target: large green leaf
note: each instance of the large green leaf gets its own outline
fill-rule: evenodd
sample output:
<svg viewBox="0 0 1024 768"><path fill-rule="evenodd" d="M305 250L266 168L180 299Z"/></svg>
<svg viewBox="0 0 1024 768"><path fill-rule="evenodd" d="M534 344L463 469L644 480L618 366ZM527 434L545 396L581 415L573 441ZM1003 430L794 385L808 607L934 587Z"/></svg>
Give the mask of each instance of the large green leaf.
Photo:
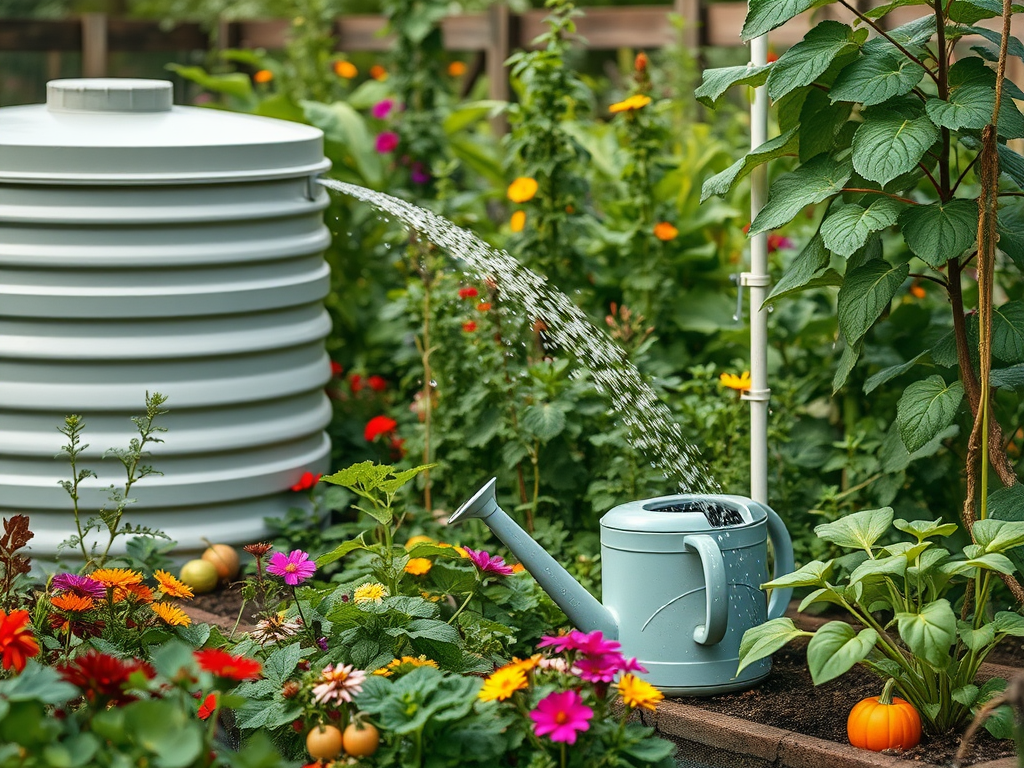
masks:
<svg viewBox="0 0 1024 768"><path fill-rule="evenodd" d="M567 422L565 411L556 405L549 403L528 406L522 417L521 425L528 430L538 439L543 442L548 442L564 430Z"/></svg>
<svg viewBox="0 0 1024 768"><path fill-rule="evenodd" d="M766 306L772 304L778 299L799 291L823 285L842 285L842 276L829 268L830 256L823 244L820 234L811 239L786 270L765 301Z"/></svg>
<svg viewBox="0 0 1024 768"><path fill-rule="evenodd" d="M984 547L986 553L1001 553L1024 545L1024 521L1011 521L990 518L976 521L972 528L972 533L977 543Z"/></svg>
<svg viewBox="0 0 1024 768"><path fill-rule="evenodd" d="M849 161L840 161L824 155L819 155L792 172L782 176L772 185L767 202L755 218L750 229L750 235L778 228L791 221L805 206L820 202L840 192L853 173Z"/></svg>
<svg viewBox="0 0 1024 768"><path fill-rule="evenodd" d="M901 612L896 615L899 634L915 657L924 660L934 667L940 669L945 668L950 660L949 650L956 640L957 619L948 601L943 598L924 604L919 613Z"/></svg>
<svg viewBox="0 0 1024 768"><path fill-rule="evenodd" d="M992 519L1016 522L1024 522L1024 485L1019 483L1007 488L1002 488L992 493L988 498L989 512ZM1024 548L1014 548L1008 551L1007 555L1014 563L1019 573L1024 574Z"/></svg>
<svg viewBox="0 0 1024 768"><path fill-rule="evenodd" d="M905 389L897 405L897 424L902 439L908 451L912 453L925 445L950 425L963 398L963 385L958 380L948 385L939 375L933 375L921 381L914 382Z"/></svg>
<svg viewBox="0 0 1024 768"><path fill-rule="evenodd" d="M1000 144L997 148L997 152L999 160L1000 171L1013 181L1019 189L1024 190L1024 157L1005 145Z"/></svg>
<svg viewBox="0 0 1024 768"><path fill-rule="evenodd" d="M879 196L871 200L866 207L860 204L843 205L831 211L821 225L821 236L827 249L841 256L848 257L863 246L871 233L887 228L895 223L903 205L891 197Z"/></svg>
<svg viewBox="0 0 1024 768"><path fill-rule="evenodd" d="M905 373L911 369L925 356L929 354L927 350L920 353L910 360L904 363L896 365L883 369L874 374L866 380L863 388L864 394L869 394L879 386Z"/></svg>
<svg viewBox="0 0 1024 768"><path fill-rule="evenodd" d="M777 137L773 138L756 148L725 170L711 177L704 182L701 193L701 203L713 195L723 196L730 192L736 183L747 175L755 168L765 163L783 156L796 153L799 141L798 128L793 128Z"/></svg>
<svg viewBox="0 0 1024 768"><path fill-rule="evenodd" d="M891 1L869 9L863 13L867 18L876 19L881 18L897 8L908 6L921 5L929 4L929 0L889 0Z"/></svg>
<svg viewBox="0 0 1024 768"><path fill-rule="evenodd" d="M792 573L786 574L761 585L763 589L791 588L796 587L824 586L832 574L833 561L825 562L816 560L808 563Z"/></svg>
<svg viewBox="0 0 1024 768"><path fill-rule="evenodd" d="M879 509L865 510L845 516L833 522L822 524L815 527L814 532L817 537L841 547L870 551L873 546L889 529L893 521L894 513L892 507L884 507Z"/></svg>
<svg viewBox="0 0 1024 768"><path fill-rule="evenodd" d="M854 343L860 340L886 307L909 274L909 265L905 263L894 266L883 260L874 259L848 272L838 295L838 312L839 326L848 342Z"/></svg>
<svg viewBox="0 0 1024 768"><path fill-rule="evenodd" d="M907 94L917 85L925 74L924 68L902 55L886 51L863 55L840 72L829 92L831 101L857 102L867 106L877 105L894 97Z"/></svg>
<svg viewBox="0 0 1024 768"><path fill-rule="evenodd" d="M774 65L767 79L768 92L772 99L778 100L794 89L811 84L828 69L836 58L858 50L858 38L864 38L865 34L856 33L848 25L832 20L825 20L809 31L802 40L786 50Z"/></svg>
<svg viewBox="0 0 1024 768"><path fill-rule="evenodd" d="M799 133L799 158L801 162L806 162L818 154L830 151L835 143L836 137L840 130L847 122L851 114L853 105L845 102L834 103L830 101L826 92L815 88L808 91L800 110Z"/></svg>
<svg viewBox="0 0 1024 768"><path fill-rule="evenodd" d="M1024 637L1024 618L1021 614L1008 611L1000 611L995 614L992 624L996 632L1002 634L1015 637Z"/></svg>
<svg viewBox="0 0 1024 768"><path fill-rule="evenodd" d="M853 369L863 350L863 339L853 343L846 343L844 347L834 373L832 383L832 394L834 395L845 386Z"/></svg>
<svg viewBox="0 0 1024 768"><path fill-rule="evenodd" d="M878 634L874 629L866 628L857 633L847 624L841 621L831 621L817 630L808 645L807 652L808 667L815 685L819 685L842 675L868 656L878 639Z"/></svg>
<svg viewBox="0 0 1024 768"><path fill-rule="evenodd" d="M947 77L950 88L954 89L970 83L979 83L986 84L994 88L996 81L996 72L979 57L970 56L962 58L950 67ZM1014 99L1024 99L1024 92L1013 82L1004 78L1004 95Z"/></svg>
<svg viewBox="0 0 1024 768"><path fill-rule="evenodd" d="M1016 300L993 308L992 347L992 352L995 357L1007 363L1017 363L1024 362L1024 301Z"/></svg>
<svg viewBox="0 0 1024 768"><path fill-rule="evenodd" d="M770 656L794 639L811 634L798 629L791 618L777 618L747 630L742 637L739 652L739 666L737 674L750 664Z"/></svg>
<svg viewBox="0 0 1024 768"><path fill-rule="evenodd" d="M931 521L923 520L917 520L909 521L897 518L892 525L899 530L911 534L920 542L932 537L946 537L952 535L959 527L954 523L944 523L940 520Z"/></svg>
<svg viewBox="0 0 1024 768"><path fill-rule="evenodd" d="M866 110L865 119L854 135L852 159L854 169L865 178L883 185L900 176L913 170L921 160L924 154L939 137L939 130L926 115L923 108L913 102L904 100L894 105L890 103Z"/></svg>
<svg viewBox="0 0 1024 768"><path fill-rule="evenodd" d="M998 218L997 229L999 236L997 247L1013 260L1018 269L1024 269L1024 203L1018 198L1009 198L1010 202L1003 204L998 211Z"/></svg>
<svg viewBox="0 0 1024 768"><path fill-rule="evenodd" d="M710 108L717 108L726 92L732 87L738 85L744 85L756 87L764 84L768 77L772 64L760 66L739 66L705 69L702 74L702 84L695 90L694 95L698 101Z"/></svg>
<svg viewBox="0 0 1024 768"><path fill-rule="evenodd" d="M917 19L888 31L887 36L909 50L923 53L922 48L936 33L936 21L934 13L929 13ZM899 55L903 55L886 37L878 36L866 42L862 49L866 55L884 51Z"/></svg>
<svg viewBox="0 0 1024 768"><path fill-rule="evenodd" d="M876 559L867 559L850 573L849 581L851 585L861 582L870 583L883 580L886 576L897 577L901 580L908 566L908 558L904 553Z"/></svg>
<svg viewBox="0 0 1024 768"><path fill-rule="evenodd" d="M383 176L383 168L380 155L376 152L373 140L362 115L345 102L338 101L328 104L311 101L302 101L301 105L309 122L323 131L325 140L342 148L352 166L369 186L379 186Z"/></svg>
<svg viewBox="0 0 1024 768"><path fill-rule="evenodd" d="M251 80L247 74L237 72L222 74L211 74L201 67L170 64L166 67L184 78L192 81L205 90L228 95L241 99L246 102L251 102L254 98Z"/></svg>
<svg viewBox="0 0 1024 768"><path fill-rule="evenodd" d="M971 129L981 129L990 122L993 114L995 93L993 86L980 83L972 83L958 88L950 93L948 100L944 101L935 97L929 98L925 105L928 116L936 125L954 130Z"/></svg>
<svg viewBox="0 0 1024 768"><path fill-rule="evenodd" d="M957 198L944 203L934 203L927 205L910 206L901 213L899 219L907 245L920 258L933 267L943 267L949 259L958 257L975 244L978 222L977 201Z"/></svg>
<svg viewBox="0 0 1024 768"><path fill-rule="evenodd" d="M999 47L1002 41L1002 34L998 31L976 26L964 27L959 30L962 35L968 35L972 34L981 36ZM1008 54L1024 60L1024 44L1016 37L1011 34L1007 42Z"/></svg>
<svg viewBox="0 0 1024 768"><path fill-rule="evenodd" d="M749 0L748 11L742 30L742 40L748 41L782 25L800 13L809 9L815 4L816 0Z"/></svg>

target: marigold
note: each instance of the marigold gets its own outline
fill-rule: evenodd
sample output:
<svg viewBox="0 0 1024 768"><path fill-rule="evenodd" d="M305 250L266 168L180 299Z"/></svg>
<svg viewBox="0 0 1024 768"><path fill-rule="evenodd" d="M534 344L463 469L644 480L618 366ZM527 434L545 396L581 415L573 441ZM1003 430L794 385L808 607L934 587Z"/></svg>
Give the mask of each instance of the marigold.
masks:
<svg viewBox="0 0 1024 768"><path fill-rule="evenodd" d="M537 181L530 177L517 177L509 186L507 190L507 196L510 201L517 203L523 203L532 199L537 193L539 186Z"/></svg>
<svg viewBox="0 0 1024 768"><path fill-rule="evenodd" d="M528 672L536 668L544 657L542 654L535 654L525 659L521 660L513 658L513 661L501 668L503 669L509 669L513 668Z"/></svg>
<svg viewBox="0 0 1024 768"><path fill-rule="evenodd" d="M487 312L492 308L492 304L489 302L482 302L477 305L476 309L480 312Z"/></svg>
<svg viewBox="0 0 1024 768"><path fill-rule="evenodd" d="M417 545L422 544L435 544L435 541L431 537L424 535L415 535L417 536L410 537L404 546L406 550L410 550Z"/></svg>
<svg viewBox="0 0 1024 768"><path fill-rule="evenodd" d="M921 299L925 298L926 294L925 289L921 285L917 284L912 284L909 290L911 294L916 298Z"/></svg>
<svg viewBox="0 0 1024 768"><path fill-rule="evenodd" d="M354 592L353 599L355 603L370 602L380 603L384 598L389 597L389 592L386 586L380 583L367 583L356 588Z"/></svg>
<svg viewBox="0 0 1024 768"><path fill-rule="evenodd" d="M461 61L453 61L448 66L447 71L450 77L461 77L466 73L467 67L465 63Z"/></svg>
<svg viewBox="0 0 1024 768"><path fill-rule="evenodd" d="M259 678L262 673L262 666L259 661L241 656L234 656L221 649L203 649L193 653L201 668L219 677L237 680L250 680Z"/></svg>
<svg viewBox="0 0 1024 768"><path fill-rule="evenodd" d="M609 108L610 113L617 113L637 110L647 105L652 101L651 97L643 94L635 94L618 103L612 104Z"/></svg>
<svg viewBox="0 0 1024 768"><path fill-rule="evenodd" d="M149 604L154 602L156 596L151 588L144 584L132 584L121 587L114 588L114 602L120 602L126 599L137 604Z"/></svg>
<svg viewBox="0 0 1024 768"><path fill-rule="evenodd" d="M164 594L173 597L188 599L192 599L194 596L192 589L187 585L171 574L162 570L158 570L154 572L154 577L158 584L160 591Z"/></svg>
<svg viewBox="0 0 1024 768"><path fill-rule="evenodd" d="M638 73L642 73L646 72L649 62L648 56L643 51L637 53L634 62L634 68Z"/></svg>
<svg viewBox="0 0 1024 768"><path fill-rule="evenodd" d="M358 74L358 70L355 65L348 61L336 61L333 68L336 75L342 78L349 79L355 78Z"/></svg>
<svg viewBox="0 0 1024 768"><path fill-rule="evenodd" d="M385 68L380 65L372 65L369 71L369 76L375 80L382 81L388 79L388 74Z"/></svg>
<svg viewBox="0 0 1024 768"><path fill-rule="evenodd" d="M151 603L151 609L167 624L171 626L189 626L191 623L191 619L181 608L165 603Z"/></svg>
<svg viewBox="0 0 1024 768"><path fill-rule="evenodd" d="M727 372L720 375L720 382L726 387L741 392L750 390L752 385L751 377L749 370L738 376Z"/></svg>
<svg viewBox="0 0 1024 768"><path fill-rule="evenodd" d="M664 695L651 684L631 674L626 674L621 677L617 684L617 688L625 704L631 708L641 707L649 710L654 711L658 702L664 699Z"/></svg>
<svg viewBox="0 0 1024 768"><path fill-rule="evenodd" d="M519 210L512 213L510 220L510 228L512 232L517 233L524 230L526 222L526 211Z"/></svg>
<svg viewBox="0 0 1024 768"><path fill-rule="evenodd" d="M412 575L418 576L427 574L431 569L432 565L432 561L427 558L413 558L408 561L404 568L404 571Z"/></svg>
<svg viewBox="0 0 1024 768"><path fill-rule="evenodd" d="M15 610L8 614L0 608L0 652L3 668L9 670L13 668L19 674L26 665L28 659L39 654L40 648L29 626L30 617L27 610Z"/></svg>
<svg viewBox="0 0 1024 768"><path fill-rule="evenodd" d="M511 566L513 573L520 573L526 571L525 566L521 563L516 563Z"/></svg>
<svg viewBox="0 0 1024 768"><path fill-rule="evenodd" d="M65 593L50 597L50 602L52 606L60 610L68 611L77 613L86 611L95 607L95 601L90 597L77 595L73 593Z"/></svg>
<svg viewBox="0 0 1024 768"><path fill-rule="evenodd" d="M481 701L503 701L509 698L517 691L526 688L528 684L524 670L517 667L508 666L498 669L487 678L479 692L478 696Z"/></svg>
<svg viewBox="0 0 1024 768"><path fill-rule="evenodd" d="M670 241L674 239L678 236L679 232L675 226L668 222L659 222L654 228L653 232L656 238L664 242Z"/></svg>
<svg viewBox="0 0 1024 768"><path fill-rule="evenodd" d="M89 574L92 579L102 584L108 588L142 583L143 577L141 573L125 568L108 568L104 569L98 569Z"/></svg>
<svg viewBox="0 0 1024 768"><path fill-rule="evenodd" d="M253 77L253 81L259 84L265 84L270 82L273 80L274 76L272 72L265 69L261 69L254 73Z"/></svg>
<svg viewBox="0 0 1024 768"><path fill-rule="evenodd" d="M376 670L371 674L378 676L389 677L396 673L404 673L410 671L414 668L426 666L438 668L437 662L422 655L418 657L405 656L399 659L394 659L385 666Z"/></svg>

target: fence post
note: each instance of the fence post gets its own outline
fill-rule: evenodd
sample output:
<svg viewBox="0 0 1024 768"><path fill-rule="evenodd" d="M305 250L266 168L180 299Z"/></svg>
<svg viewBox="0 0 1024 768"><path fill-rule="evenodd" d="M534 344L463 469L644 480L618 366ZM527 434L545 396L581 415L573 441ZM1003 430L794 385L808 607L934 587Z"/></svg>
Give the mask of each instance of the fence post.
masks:
<svg viewBox="0 0 1024 768"><path fill-rule="evenodd" d="M703 37L703 21L701 12L702 0L674 0L673 5L674 13L682 17L685 21L682 31L682 42L685 47L690 50L695 57L699 55L699 50Z"/></svg>
<svg viewBox="0 0 1024 768"><path fill-rule="evenodd" d="M507 71L504 63L510 55L513 24L508 5L504 3L495 3L488 10L489 37L485 54L486 58L485 64L489 88L489 97L495 101L510 101L510 85ZM501 114L492 121L493 130L500 136L508 131L507 118Z"/></svg>
<svg viewBox="0 0 1024 768"><path fill-rule="evenodd" d="M90 78L99 78L107 76L108 59L107 15L102 13L84 13L81 17L82 39L82 69L83 77Z"/></svg>

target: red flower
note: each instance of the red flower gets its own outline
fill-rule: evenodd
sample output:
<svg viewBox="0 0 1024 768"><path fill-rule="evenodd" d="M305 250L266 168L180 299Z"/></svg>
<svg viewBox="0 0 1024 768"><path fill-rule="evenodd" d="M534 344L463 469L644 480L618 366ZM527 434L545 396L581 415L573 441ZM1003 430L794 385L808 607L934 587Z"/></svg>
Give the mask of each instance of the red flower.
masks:
<svg viewBox="0 0 1024 768"><path fill-rule="evenodd" d="M477 329L477 325L475 321L470 320L463 323L462 328L463 331L469 333L473 332Z"/></svg>
<svg viewBox="0 0 1024 768"><path fill-rule="evenodd" d="M24 610L16 610L8 614L0 608L0 653L2 653L2 665L4 669L14 669L18 674L26 667L27 659L38 655L40 651L38 643L28 626L30 618L28 611Z"/></svg>
<svg viewBox="0 0 1024 768"><path fill-rule="evenodd" d="M371 390L378 392L384 392L387 388L387 383L385 379L378 375L371 375L367 380L367 384Z"/></svg>
<svg viewBox="0 0 1024 768"><path fill-rule="evenodd" d="M390 456L392 460L397 461L405 457L406 453L406 449L404 447L405 439L393 437L390 443Z"/></svg>
<svg viewBox="0 0 1024 768"><path fill-rule="evenodd" d="M330 363L331 369L331 374L333 378L340 376L343 371L343 367L338 363L332 360Z"/></svg>
<svg viewBox="0 0 1024 768"><path fill-rule="evenodd" d="M362 377L358 374L351 374L349 378L349 382L350 388L353 393L358 393L363 388Z"/></svg>
<svg viewBox="0 0 1024 768"><path fill-rule="evenodd" d="M200 707L199 707L197 715L199 719L204 720L208 719L216 710L217 706L217 697L216 693L210 693L204 700Z"/></svg>
<svg viewBox="0 0 1024 768"><path fill-rule="evenodd" d="M204 649L193 653L201 668L219 677L237 680L247 680L258 679L261 675L262 667L259 661L240 656L234 656L221 649Z"/></svg>
<svg viewBox="0 0 1024 768"><path fill-rule="evenodd" d="M322 476L321 474L314 474L308 471L305 471L297 483L290 487L292 491L305 491L315 486L319 481Z"/></svg>
<svg viewBox="0 0 1024 768"><path fill-rule="evenodd" d="M85 698L92 703L123 705L135 701L136 697L125 693L124 689L129 683L130 676L139 671L148 679L152 679L155 675L153 668L146 662L136 659L120 659L100 652L93 649L69 663L57 668L64 680L82 689Z"/></svg>
<svg viewBox="0 0 1024 768"><path fill-rule="evenodd" d="M459 290L458 293L459 298L461 299L476 298L479 294L478 290L474 287L464 287Z"/></svg>
<svg viewBox="0 0 1024 768"><path fill-rule="evenodd" d="M384 435L390 435L397 427L397 422L393 419L382 415L373 417L367 424L364 431L364 437L368 442L372 442L378 437Z"/></svg>

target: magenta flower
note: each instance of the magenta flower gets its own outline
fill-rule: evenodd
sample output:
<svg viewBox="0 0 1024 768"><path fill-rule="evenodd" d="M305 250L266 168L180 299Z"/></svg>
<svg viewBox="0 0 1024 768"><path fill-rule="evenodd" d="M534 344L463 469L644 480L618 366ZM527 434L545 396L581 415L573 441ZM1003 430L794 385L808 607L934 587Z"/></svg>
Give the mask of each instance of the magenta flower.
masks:
<svg viewBox="0 0 1024 768"><path fill-rule="evenodd" d="M556 653L575 652L576 656L573 667L574 673L590 682L611 682L620 672L647 672L635 658L627 659L620 652L621 645L617 641L606 639L600 631L588 633L573 630L565 636L544 636L538 644L538 648L551 647Z"/></svg>
<svg viewBox="0 0 1024 768"><path fill-rule="evenodd" d="M535 723L534 730L537 737L548 735L552 742L563 742L571 745L575 744L578 733L589 729L589 722L593 715L593 710L583 704L579 694L573 690L551 693L539 702L536 709L530 712L529 716Z"/></svg>
<svg viewBox="0 0 1024 768"><path fill-rule="evenodd" d="M410 178L413 183L421 185L429 183L431 179L431 175L426 169L424 164L419 161L413 161L410 172Z"/></svg>
<svg viewBox="0 0 1024 768"><path fill-rule="evenodd" d="M385 99L375 104L371 109L371 113L374 118L381 120L385 119L388 117L395 105L394 101L391 99Z"/></svg>
<svg viewBox="0 0 1024 768"><path fill-rule="evenodd" d="M606 654L589 655L576 660L575 665L579 668L579 677L589 682L611 682L626 665L626 661L620 653L608 653Z"/></svg>
<svg viewBox="0 0 1024 768"><path fill-rule="evenodd" d="M266 567L266 571L271 574L283 577L286 584L290 586L295 586L311 577L316 569L315 563L309 559L309 554L300 550L294 550L287 556L282 553L274 553Z"/></svg>
<svg viewBox="0 0 1024 768"><path fill-rule="evenodd" d="M106 589L103 584L87 576L81 576L69 573L62 573L54 576L51 582L52 589L57 592L70 592L82 597L90 597L96 599L102 599L106 597Z"/></svg>
<svg viewBox="0 0 1024 768"><path fill-rule="evenodd" d="M390 131L386 131L379 134L376 138L376 151L381 154L389 153L393 151L398 147L399 141L399 136L394 132Z"/></svg>
<svg viewBox="0 0 1024 768"><path fill-rule="evenodd" d="M484 573L494 573L498 575L507 576L512 575L514 571L511 566L506 564L501 556L492 556L485 551L476 551L467 547L465 551L469 559Z"/></svg>

